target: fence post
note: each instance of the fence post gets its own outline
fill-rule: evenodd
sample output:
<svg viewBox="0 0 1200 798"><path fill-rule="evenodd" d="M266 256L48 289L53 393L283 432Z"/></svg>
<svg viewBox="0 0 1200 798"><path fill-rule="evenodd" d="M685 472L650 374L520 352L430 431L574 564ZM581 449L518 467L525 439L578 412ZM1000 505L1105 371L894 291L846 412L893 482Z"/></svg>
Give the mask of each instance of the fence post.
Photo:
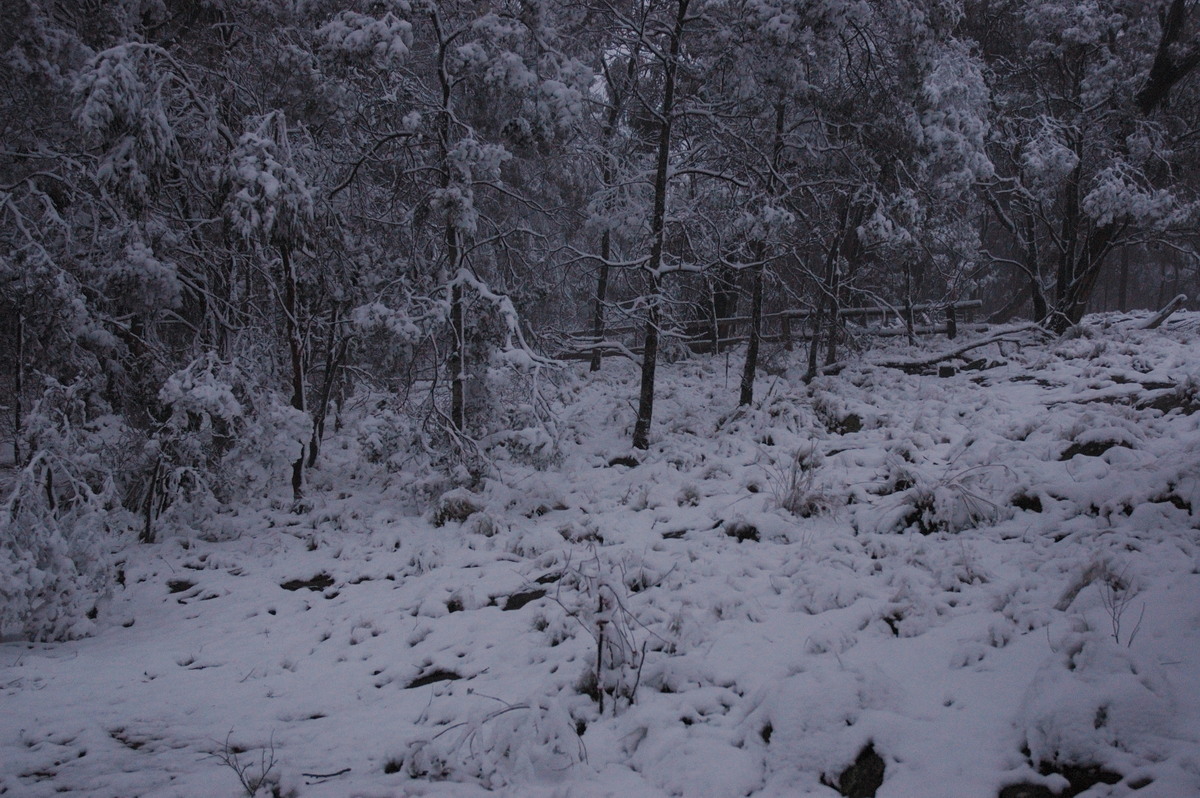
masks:
<svg viewBox="0 0 1200 798"><path fill-rule="evenodd" d="M784 340L786 351L792 351L793 349L791 330L791 316L785 313L782 317L782 335Z"/></svg>
<svg viewBox="0 0 1200 798"><path fill-rule="evenodd" d="M950 302L946 308L946 325L947 337L952 340L957 337L957 319L955 302Z"/></svg>

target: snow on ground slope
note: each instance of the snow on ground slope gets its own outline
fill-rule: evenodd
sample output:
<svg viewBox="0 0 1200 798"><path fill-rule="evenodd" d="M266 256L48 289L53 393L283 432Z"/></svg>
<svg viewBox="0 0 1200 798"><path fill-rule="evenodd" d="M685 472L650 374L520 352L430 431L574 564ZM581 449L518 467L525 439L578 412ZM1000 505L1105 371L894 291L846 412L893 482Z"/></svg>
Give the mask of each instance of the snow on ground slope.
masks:
<svg viewBox="0 0 1200 798"><path fill-rule="evenodd" d="M736 410L736 362L704 358L663 366L651 450L627 461L636 369L620 361L570 379L559 414L562 460L543 471L506 460L482 489L422 513L378 478L358 478L333 441L312 512L298 517L264 503L160 543L125 550L124 586L102 610L98 635L66 644L0 644L0 796L245 796L267 770L259 795L331 796L783 796L855 794L883 796L1187 796L1200 794L1200 418L1200 318L1185 315L1163 331L1139 331L1129 318L1092 319L1087 335L1051 342L1020 333L965 355L972 364L948 378L871 366L883 353L805 386L793 372L761 377L756 407Z"/></svg>

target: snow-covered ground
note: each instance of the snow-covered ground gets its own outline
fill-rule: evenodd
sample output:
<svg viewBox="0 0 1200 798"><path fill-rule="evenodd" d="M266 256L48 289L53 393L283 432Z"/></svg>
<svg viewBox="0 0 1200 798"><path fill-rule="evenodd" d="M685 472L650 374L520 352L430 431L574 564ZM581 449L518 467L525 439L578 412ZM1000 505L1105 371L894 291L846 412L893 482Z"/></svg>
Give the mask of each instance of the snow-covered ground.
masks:
<svg viewBox="0 0 1200 798"><path fill-rule="evenodd" d="M438 507L418 507L411 492L363 467L353 435L329 442L311 513L297 517L267 501L152 545L124 551L123 586L101 610L96 636L64 644L0 644L0 796L237 796L268 770L260 795L355 796L748 796L871 794L871 770L884 765L877 796L950 798L1072 795L1178 798L1200 794L1200 419L1200 319L1183 313L1162 331L1141 331L1132 317L1090 318L1087 335L1052 342L1021 331L967 354L952 377L868 365L910 355L897 348L804 386L800 366L759 380L760 401L751 411L736 411L737 356L688 360L662 367L651 449L626 466L638 375L630 363L613 359L598 376L580 369L566 384L558 420L562 459L540 470L513 458L476 494L454 493Z"/></svg>

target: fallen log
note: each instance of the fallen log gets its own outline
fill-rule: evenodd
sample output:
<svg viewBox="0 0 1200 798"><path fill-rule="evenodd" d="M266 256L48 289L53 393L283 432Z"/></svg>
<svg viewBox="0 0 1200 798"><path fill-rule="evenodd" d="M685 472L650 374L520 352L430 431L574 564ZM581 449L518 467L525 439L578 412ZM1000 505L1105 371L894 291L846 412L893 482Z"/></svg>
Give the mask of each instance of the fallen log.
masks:
<svg viewBox="0 0 1200 798"><path fill-rule="evenodd" d="M911 360L877 361L869 364L877 367L892 368L901 370L907 373L917 373L946 361L957 358L970 351L990 344L1007 342L1016 343L1020 340L1011 336L1032 331L1047 335L1046 331L1038 325L1033 323L1007 329L986 338L925 358Z"/></svg>
<svg viewBox="0 0 1200 798"><path fill-rule="evenodd" d="M1187 296L1183 294L1179 294L1170 301L1160 310L1150 318L1138 326L1139 329L1153 330L1159 327L1187 301Z"/></svg>

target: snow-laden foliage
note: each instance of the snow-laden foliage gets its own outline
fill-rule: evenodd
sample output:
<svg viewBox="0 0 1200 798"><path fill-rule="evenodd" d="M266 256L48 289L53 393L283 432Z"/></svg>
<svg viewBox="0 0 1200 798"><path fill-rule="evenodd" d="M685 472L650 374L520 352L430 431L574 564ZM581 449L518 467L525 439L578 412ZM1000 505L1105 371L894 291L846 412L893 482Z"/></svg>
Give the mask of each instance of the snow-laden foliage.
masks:
<svg viewBox="0 0 1200 798"><path fill-rule="evenodd" d="M978 61L972 57L963 45L936 52L928 67L921 89L923 101L919 119L919 142L930 151L933 161L943 171L937 178L945 184L940 190L949 195L970 187L974 182L991 176L993 167L985 149L988 126L987 115L990 96Z"/></svg>
<svg viewBox="0 0 1200 798"><path fill-rule="evenodd" d="M1151 188L1137 183L1137 175L1120 163L1106 169L1095 176L1093 184L1081 202L1082 209L1099 224L1111 224L1115 222L1130 223L1149 228L1166 227L1186 221L1188 217L1188 209L1181 208L1177 199L1168 190Z"/></svg>
<svg viewBox="0 0 1200 798"><path fill-rule="evenodd" d="M412 24L398 17L391 11L387 11L379 18L345 9L318 30L317 34L324 39L326 48L350 56L368 56L384 64L402 60L409 54L412 44Z"/></svg>
<svg viewBox="0 0 1200 798"><path fill-rule="evenodd" d="M91 58L76 80L75 91L79 101L76 112L77 121L86 133L104 142L106 152L96 171L97 179L111 188L141 203L146 203L153 183L166 178L166 173L178 160L180 153L174 127L167 117L165 93L170 90L171 75L159 69L156 48L132 42L103 51Z"/></svg>
<svg viewBox="0 0 1200 798"><path fill-rule="evenodd" d="M112 532L130 523L120 507L120 493L128 476L130 432L120 418L95 405L95 387L82 382L67 386L51 382L26 419L24 447L34 454L21 470L0 512L0 633L13 633L44 641L79 637L92 631L97 602L112 590Z"/></svg>
<svg viewBox="0 0 1200 798"><path fill-rule="evenodd" d="M150 247L138 240L128 243L115 261L102 270L99 284L116 299L127 306L139 310L147 309L153 311L173 310L180 307L182 300L182 287L177 269L174 264L164 262L158 258Z"/></svg>
<svg viewBox="0 0 1200 798"><path fill-rule="evenodd" d="M228 210L234 228L247 239L259 236L275 245L291 245L306 240L313 220L314 206L311 191L304 177L294 163L286 120L281 112L273 112L251 123L254 128L243 134L231 155L229 173L231 188Z"/></svg>
<svg viewBox="0 0 1200 798"><path fill-rule="evenodd" d="M279 393L256 383L251 373L242 362L223 363L210 356L198 359L165 379L158 398L169 415L151 440L151 456L161 461L162 506L187 513L212 511L212 500L232 501L271 484L295 458L295 443L311 436L311 418L290 406Z"/></svg>
<svg viewBox="0 0 1200 798"><path fill-rule="evenodd" d="M47 503L46 480L55 470L37 459L20 474L10 496L0 511L5 515L0 524L0 625L6 633L17 634L32 640L59 640L83 636L94 631L92 622L98 601L112 589L112 557L107 548L112 525L118 520L110 511L116 499L109 484L94 492L89 486L79 488L67 509L53 509Z"/></svg>
<svg viewBox="0 0 1200 798"><path fill-rule="evenodd" d="M1021 165L1025 179L1034 191L1044 196L1051 196L1060 189L1064 181L1078 166L1079 156L1063 142L1064 131L1058 126L1044 120L1038 130L1024 146L1021 153Z"/></svg>

